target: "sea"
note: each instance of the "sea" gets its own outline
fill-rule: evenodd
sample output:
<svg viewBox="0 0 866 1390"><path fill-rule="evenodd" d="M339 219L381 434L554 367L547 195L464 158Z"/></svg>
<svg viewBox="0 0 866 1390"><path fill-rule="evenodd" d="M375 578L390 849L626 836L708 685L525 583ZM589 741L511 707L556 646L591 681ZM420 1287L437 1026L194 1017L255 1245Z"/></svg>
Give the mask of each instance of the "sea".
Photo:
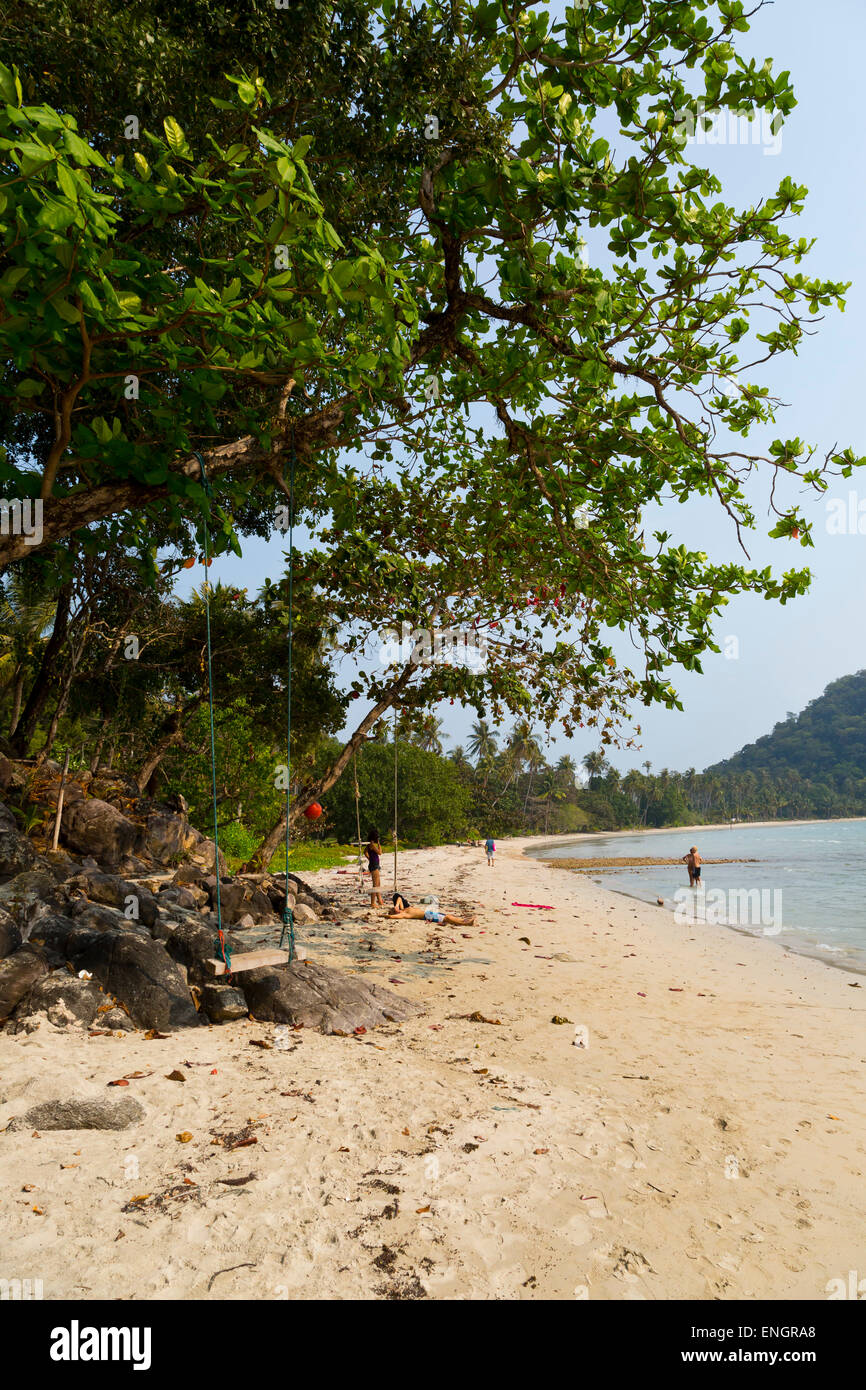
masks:
<svg viewBox="0 0 866 1390"><path fill-rule="evenodd" d="M703 859L754 861L703 865L701 889L689 888L686 864L646 866L589 871L586 876L607 888L654 904L660 897L682 922L715 922L749 935L765 936L789 950L813 956L850 971L866 975L866 819L766 825L736 824L729 828L608 835L538 844L527 851L532 857L586 859L627 857L680 858L695 844Z"/></svg>

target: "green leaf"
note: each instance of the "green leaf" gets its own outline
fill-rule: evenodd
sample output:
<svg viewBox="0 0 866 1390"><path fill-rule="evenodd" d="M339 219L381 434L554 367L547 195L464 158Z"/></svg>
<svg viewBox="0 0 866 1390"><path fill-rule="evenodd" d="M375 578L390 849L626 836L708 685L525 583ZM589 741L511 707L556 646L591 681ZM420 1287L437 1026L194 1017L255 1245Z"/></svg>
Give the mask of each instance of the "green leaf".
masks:
<svg viewBox="0 0 866 1390"><path fill-rule="evenodd" d="M167 143L170 149L175 156L186 159L192 159L192 153L182 129L176 120L172 117L166 117L163 123Z"/></svg>

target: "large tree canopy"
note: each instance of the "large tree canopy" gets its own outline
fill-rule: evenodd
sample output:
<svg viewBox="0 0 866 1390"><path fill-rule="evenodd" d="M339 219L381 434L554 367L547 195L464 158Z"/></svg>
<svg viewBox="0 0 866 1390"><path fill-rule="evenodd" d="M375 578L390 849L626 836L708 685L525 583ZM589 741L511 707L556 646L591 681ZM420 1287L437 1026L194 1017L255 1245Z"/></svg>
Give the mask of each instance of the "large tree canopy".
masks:
<svg viewBox="0 0 866 1390"><path fill-rule="evenodd" d="M221 546L272 531L293 450L297 512L318 534L299 569L298 598L359 646L386 624L484 626L492 641L487 671L414 663L357 680L373 707L357 738L395 701L423 706L445 695L495 712L533 708L542 722L593 723L609 743L630 700L675 702L671 668L699 669L721 606L743 589L784 601L807 587L807 570L756 571L736 558L719 565L661 530L646 536L643 514L663 498L715 497L741 543L756 523L746 487L757 471L777 512L771 534L809 543L809 512L777 483L790 477L818 491L862 461L842 450L820 460L800 439L771 438L777 405L761 378L764 363L798 348L820 310L842 302L845 284L811 278L799 268L811 247L788 230L807 192L786 177L757 206L735 209L681 136L705 108L785 115L795 103L789 79L736 53L748 17L740 0L588 0L555 17L543 3L522 9L499 0L295 2L286 10L255 0L225 7L32 2L14 5L0 48L4 110L0 118L0 415L7 447L1 482L7 498L43 498L42 551L71 536L77 545L193 548L192 525L208 503L194 449L203 454ZM618 667L608 642L614 628L630 630L639 654L634 670ZM0 563L37 557L33 536L0 536Z"/></svg>

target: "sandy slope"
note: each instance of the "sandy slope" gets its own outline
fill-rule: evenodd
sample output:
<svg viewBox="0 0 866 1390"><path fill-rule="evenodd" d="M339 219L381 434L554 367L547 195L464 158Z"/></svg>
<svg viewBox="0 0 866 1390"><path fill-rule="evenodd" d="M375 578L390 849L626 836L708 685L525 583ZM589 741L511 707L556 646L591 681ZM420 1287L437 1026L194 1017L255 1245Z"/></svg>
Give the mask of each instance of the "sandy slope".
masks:
<svg viewBox="0 0 866 1390"><path fill-rule="evenodd" d="M401 856L401 884L412 898L434 887L446 904L485 903L475 930L439 929L359 917L304 938L312 959L347 964L424 1002L427 1012L414 1023L352 1039L291 1032L286 1049L251 1047L252 1038L278 1042L273 1026L245 1023L176 1034L164 1041L74 1035L43 1026L30 1036L0 1034L0 1129L17 1113L56 1094L136 1095L148 1110L145 1122L127 1132L0 1133L0 1278L42 1278L46 1298L639 1298L824 1298L827 1280L866 1270L865 988L851 988L858 978L719 927L683 928L672 916L521 856L522 841L503 842L492 872L478 850L447 848ZM317 880L358 909L357 882L352 876L322 873ZM212 1143L212 1132L237 1133L252 1123L257 1143L232 1150ZM109 1092L108 1081L138 1069L152 1074ZM556 904L554 913L511 907L512 900ZM588 1030L588 1048L574 1045L576 1026ZM476 1010L501 1024L460 1019ZM186 1082L165 1079L177 1067Z"/></svg>

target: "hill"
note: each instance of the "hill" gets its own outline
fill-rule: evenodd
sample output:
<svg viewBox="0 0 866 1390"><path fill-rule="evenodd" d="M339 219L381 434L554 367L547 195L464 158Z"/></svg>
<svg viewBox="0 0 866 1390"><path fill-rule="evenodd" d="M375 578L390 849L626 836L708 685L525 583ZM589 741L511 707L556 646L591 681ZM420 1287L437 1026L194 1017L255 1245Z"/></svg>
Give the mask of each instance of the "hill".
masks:
<svg viewBox="0 0 866 1390"><path fill-rule="evenodd" d="M822 782L839 790L866 780L866 670L833 682L799 714L790 714L786 720L775 725L773 731L743 748L733 756L707 769L709 773L723 775L742 772L767 773L774 777L794 773L811 782Z"/></svg>

